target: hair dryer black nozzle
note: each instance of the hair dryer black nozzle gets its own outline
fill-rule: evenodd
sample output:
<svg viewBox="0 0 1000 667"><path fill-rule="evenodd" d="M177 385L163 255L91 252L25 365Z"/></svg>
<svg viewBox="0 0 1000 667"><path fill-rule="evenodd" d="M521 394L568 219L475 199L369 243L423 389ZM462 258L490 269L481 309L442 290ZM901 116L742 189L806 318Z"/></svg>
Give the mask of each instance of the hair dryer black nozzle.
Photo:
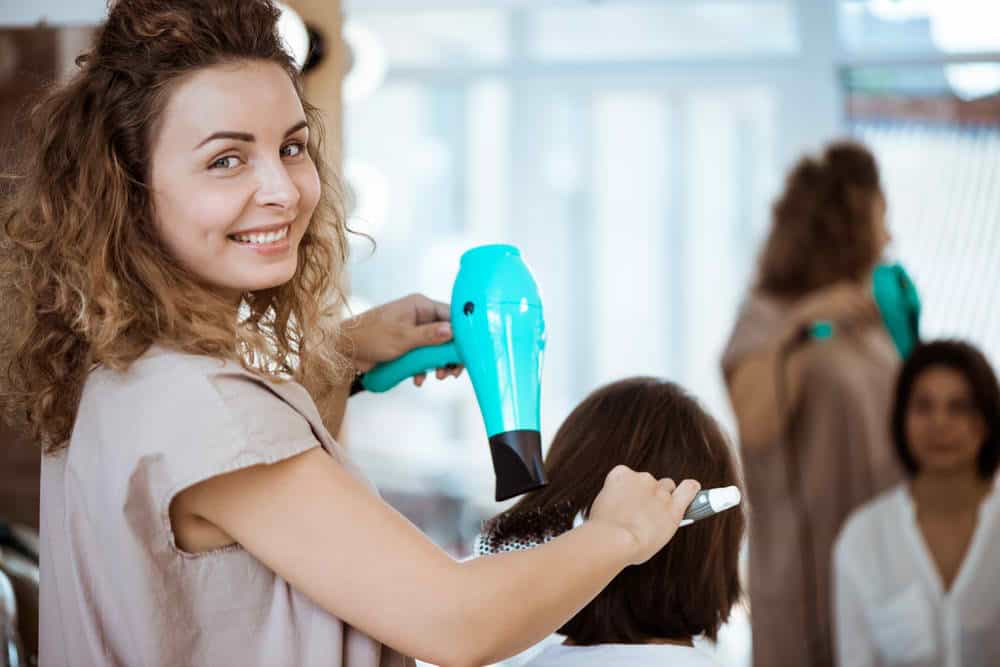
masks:
<svg viewBox="0 0 1000 667"><path fill-rule="evenodd" d="M496 434L489 439L491 453L496 479L496 501L502 501L545 486L547 482L545 477L542 458L540 432L532 430L513 430Z"/></svg>

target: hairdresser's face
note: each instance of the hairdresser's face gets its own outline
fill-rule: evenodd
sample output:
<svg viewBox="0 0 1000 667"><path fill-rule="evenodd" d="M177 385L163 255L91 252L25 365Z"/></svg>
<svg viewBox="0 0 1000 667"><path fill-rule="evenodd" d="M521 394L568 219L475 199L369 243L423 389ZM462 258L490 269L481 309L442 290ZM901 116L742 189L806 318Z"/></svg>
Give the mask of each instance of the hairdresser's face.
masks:
<svg viewBox="0 0 1000 667"><path fill-rule="evenodd" d="M986 435L985 421L976 408L971 388L962 373L946 366L930 366L919 375L914 384L905 419L905 430L910 449L922 473L953 473L975 469L977 457Z"/></svg>
<svg viewBox="0 0 1000 667"><path fill-rule="evenodd" d="M273 287L289 281L297 267L297 249L319 199L320 185L317 170L306 150L308 133L301 103L288 76L279 66L268 63L210 66L182 80L171 93L164 111L160 131L153 141L151 178L158 233L176 260L206 283L229 295Z"/></svg>

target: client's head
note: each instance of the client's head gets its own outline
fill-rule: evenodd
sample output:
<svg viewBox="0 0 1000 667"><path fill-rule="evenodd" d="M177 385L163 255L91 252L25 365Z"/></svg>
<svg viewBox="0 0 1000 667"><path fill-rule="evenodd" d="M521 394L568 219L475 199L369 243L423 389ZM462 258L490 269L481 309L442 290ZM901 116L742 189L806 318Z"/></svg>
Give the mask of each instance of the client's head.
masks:
<svg viewBox="0 0 1000 667"><path fill-rule="evenodd" d="M658 478L697 479L705 489L740 484L729 445L717 423L680 386L654 378L642 377L622 380L598 389L581 402L560 427L544 461L548 486L528 496L487 524L486 540L531 542L553 532L568 530L577 512L587 515L609 471L620 463ZM644 564L626 568L602 592L558 631L577 645L614 643L634 644L663 639L684 640L702 634L713 641L741 594L738 572L738 554L746 520L741 506L681 528L664 549Z"/></svg>
<svg viewBox="0 0 1000 667"><path fill-rule="evenodd" d="M898 377L891 422L892 434L898 456L909 476L918 477L923 474L935 476L975 471L980 479L991 480L1000 466L1000 384L988 360L980 350L968 343L956 340L939 340L919 344L906 360Z"/></svg>

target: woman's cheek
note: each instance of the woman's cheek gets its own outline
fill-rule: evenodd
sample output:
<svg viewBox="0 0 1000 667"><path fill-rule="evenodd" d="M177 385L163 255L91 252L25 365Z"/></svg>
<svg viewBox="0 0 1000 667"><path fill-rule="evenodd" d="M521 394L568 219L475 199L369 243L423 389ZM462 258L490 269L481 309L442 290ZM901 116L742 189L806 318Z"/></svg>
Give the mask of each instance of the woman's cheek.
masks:
<svg viewBox="0 0 1000 667"><path fill-rule="evenodd" d="M201 228L202 236L209 237L220 234L225 235L236 229L240 214L244 207L244 197L235 193L210 193L205 196L192 199L191 219Z"/></svg>
<svg viewBox="0 0 1000 667"><path fill-rule="evenodd" d="M304 169L299 183L297 184L300 190L300 216L304 216L308 219L317 205L319 200L321 188L319 176L314 164L310 161L308 164L308 169Z"/></svg>

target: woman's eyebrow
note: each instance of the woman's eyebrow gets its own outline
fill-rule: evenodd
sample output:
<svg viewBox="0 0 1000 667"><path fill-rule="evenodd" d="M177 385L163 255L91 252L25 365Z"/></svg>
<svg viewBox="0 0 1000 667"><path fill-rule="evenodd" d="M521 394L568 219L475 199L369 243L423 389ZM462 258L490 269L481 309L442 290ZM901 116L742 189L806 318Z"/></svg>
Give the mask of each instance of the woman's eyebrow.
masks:
<svg viewBox="0 0 1000 667"><path fill-rule="evenodd" d="M195 148L196 150L211 141L219 139L229 139L251 143L256 141L255 135L249 133L233 131L219 131L210 135L199 143ZM301 120L290 128L284 134L284 138L292 134L303 128L308 127L307 121Z"/></svg>

